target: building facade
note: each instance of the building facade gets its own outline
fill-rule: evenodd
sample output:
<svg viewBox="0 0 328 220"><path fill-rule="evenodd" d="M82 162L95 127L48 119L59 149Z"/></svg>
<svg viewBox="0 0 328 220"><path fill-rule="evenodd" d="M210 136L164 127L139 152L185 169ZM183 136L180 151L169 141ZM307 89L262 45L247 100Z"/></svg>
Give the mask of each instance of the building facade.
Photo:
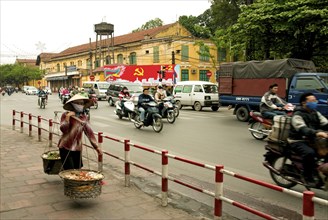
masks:
<svg viewBox="0 0 328 220"><path fill-rule="evenodd" d="M151 29L105 39L98 42L91 42L73 47L67 49L59 53L41 53L36 60L41 70L45 72L45 79L48 86L55 90L63 86L81 86L82 82L91 80L100 81L105 81L104 68L105 65L117 64L126 65L162 65L175 64L180 65L179 79L182 81L191 80L198 80L216 82L215 78L215 74L220 62L225 62L229 61L229 57L225 50L220 50L208 39L198 39L191 35L183 26L176 22L176 23L165 25ZM202 41L200 47L196 42ZM99 47L101 52L97 52Z"/></svg>

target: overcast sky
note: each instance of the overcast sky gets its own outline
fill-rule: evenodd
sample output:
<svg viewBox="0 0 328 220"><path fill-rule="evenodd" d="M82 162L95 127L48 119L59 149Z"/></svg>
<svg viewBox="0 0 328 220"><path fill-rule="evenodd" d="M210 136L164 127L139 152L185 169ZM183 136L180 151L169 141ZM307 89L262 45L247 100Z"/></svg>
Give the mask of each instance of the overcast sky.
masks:
<svg viewBox="0 0 328 220"><path fill-rule="evenodd" d="M173 23L182 15L190 15L197 16L203 13L206 9L210 8L210 4L209 0L146 0L142 1L138 0L124 0L80 1L76 0L68 1L61 0L57 1L52 1L42 0L34 1L0 0L0 17L1 15L0 33L1 51L0 64L14 63L16 58L25 59L36 59L36 56L42 52L59 52L69 47L75 46L89 42L90 37L92 41L96 41L96 34L94 31L94 25L103 21L114 25L114 36L126 34L139 27L148 21L159 17L166 24Z"/></svg>

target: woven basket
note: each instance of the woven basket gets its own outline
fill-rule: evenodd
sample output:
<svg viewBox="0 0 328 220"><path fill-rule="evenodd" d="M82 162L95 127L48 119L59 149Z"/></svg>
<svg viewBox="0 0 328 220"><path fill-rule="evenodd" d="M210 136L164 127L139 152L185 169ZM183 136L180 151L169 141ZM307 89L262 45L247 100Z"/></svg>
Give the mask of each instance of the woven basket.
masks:
<svg viewBox="0 0 328 220"><path fill-rule="evenodd" d="M96 171L84 169L72 169L70 170L60 171L59 176L63 179L64 185L64 195L65 195L73 199L90 198L94 198L98 197L101 193L102 186L101 182L104 178L104 175ZM95 177L90 179L89 178L83 178L86 177L86 176L90 177L90 175ZM79 178L83 177L82 179L79 179ZM78 178L77 180L75 177Z"/></svg>
<svg viewBox="0 0 328 220"><path fill-rule="evenodd" d="M44 173L51 175L59 174L60 171L62 167L62 163L60 157L55 159L47 158L47 155L50 153L58 153L59 156L59 151L47 151L41 155L43 162Z"/></svg>

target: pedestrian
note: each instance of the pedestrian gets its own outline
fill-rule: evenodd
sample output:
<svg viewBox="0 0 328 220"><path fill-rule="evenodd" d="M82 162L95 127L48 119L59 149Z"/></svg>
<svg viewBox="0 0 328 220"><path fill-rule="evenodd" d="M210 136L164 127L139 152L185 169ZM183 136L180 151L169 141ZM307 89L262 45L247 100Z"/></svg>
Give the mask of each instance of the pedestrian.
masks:
<svg viewBox="0 0 328 220"><path fill-rule="evenodd" d="M58 147L60 152L60 155L64 170L71 169L79 169L83 166L82 159L82 138L84 133L89 140L94 149L96 150L99 155L103 153L98 146L94 133L89 123L87 115L85 113L85 109L93 105L93 101L79 94L76 94L65 103L63 107L68 112L64 112L61 117L60 128L62 135L58 143ZM79 120L71 117L73 116L77 117Z"/></svg>

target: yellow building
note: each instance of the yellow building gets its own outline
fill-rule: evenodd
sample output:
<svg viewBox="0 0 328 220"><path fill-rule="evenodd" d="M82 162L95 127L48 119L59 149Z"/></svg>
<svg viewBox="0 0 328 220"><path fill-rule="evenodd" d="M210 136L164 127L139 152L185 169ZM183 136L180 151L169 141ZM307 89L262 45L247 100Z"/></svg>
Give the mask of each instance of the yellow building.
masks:
<svg viewBox="0 0 328 220"><path fill-rule="evenodd" d="M56 54L42 53L37 57L37 63L40 67L40 69L45 71L45 79L47 83L53 90L62 86L81 86L82 82L90 80L90 75L94 75L94 81L104 81L105 77L102 66L112 64L137 65L162 65L172 64L172 61L180 65L181 72L179 73L179 77L182 81L189 80L199 80L215 82L215 73L219 66L219 62L226 62L228 57L225 51L219 51L214 44L208 39L198 39L193 36L182 26L178 22L151 29L128 34L105 39L98 42L98 47L101 46L101 57L96 51L96 42L91 42L73 47ZM209 50L210 56L200 55L200 51ZM202 41L206 47L196 45L196 41Z"/></svg>

